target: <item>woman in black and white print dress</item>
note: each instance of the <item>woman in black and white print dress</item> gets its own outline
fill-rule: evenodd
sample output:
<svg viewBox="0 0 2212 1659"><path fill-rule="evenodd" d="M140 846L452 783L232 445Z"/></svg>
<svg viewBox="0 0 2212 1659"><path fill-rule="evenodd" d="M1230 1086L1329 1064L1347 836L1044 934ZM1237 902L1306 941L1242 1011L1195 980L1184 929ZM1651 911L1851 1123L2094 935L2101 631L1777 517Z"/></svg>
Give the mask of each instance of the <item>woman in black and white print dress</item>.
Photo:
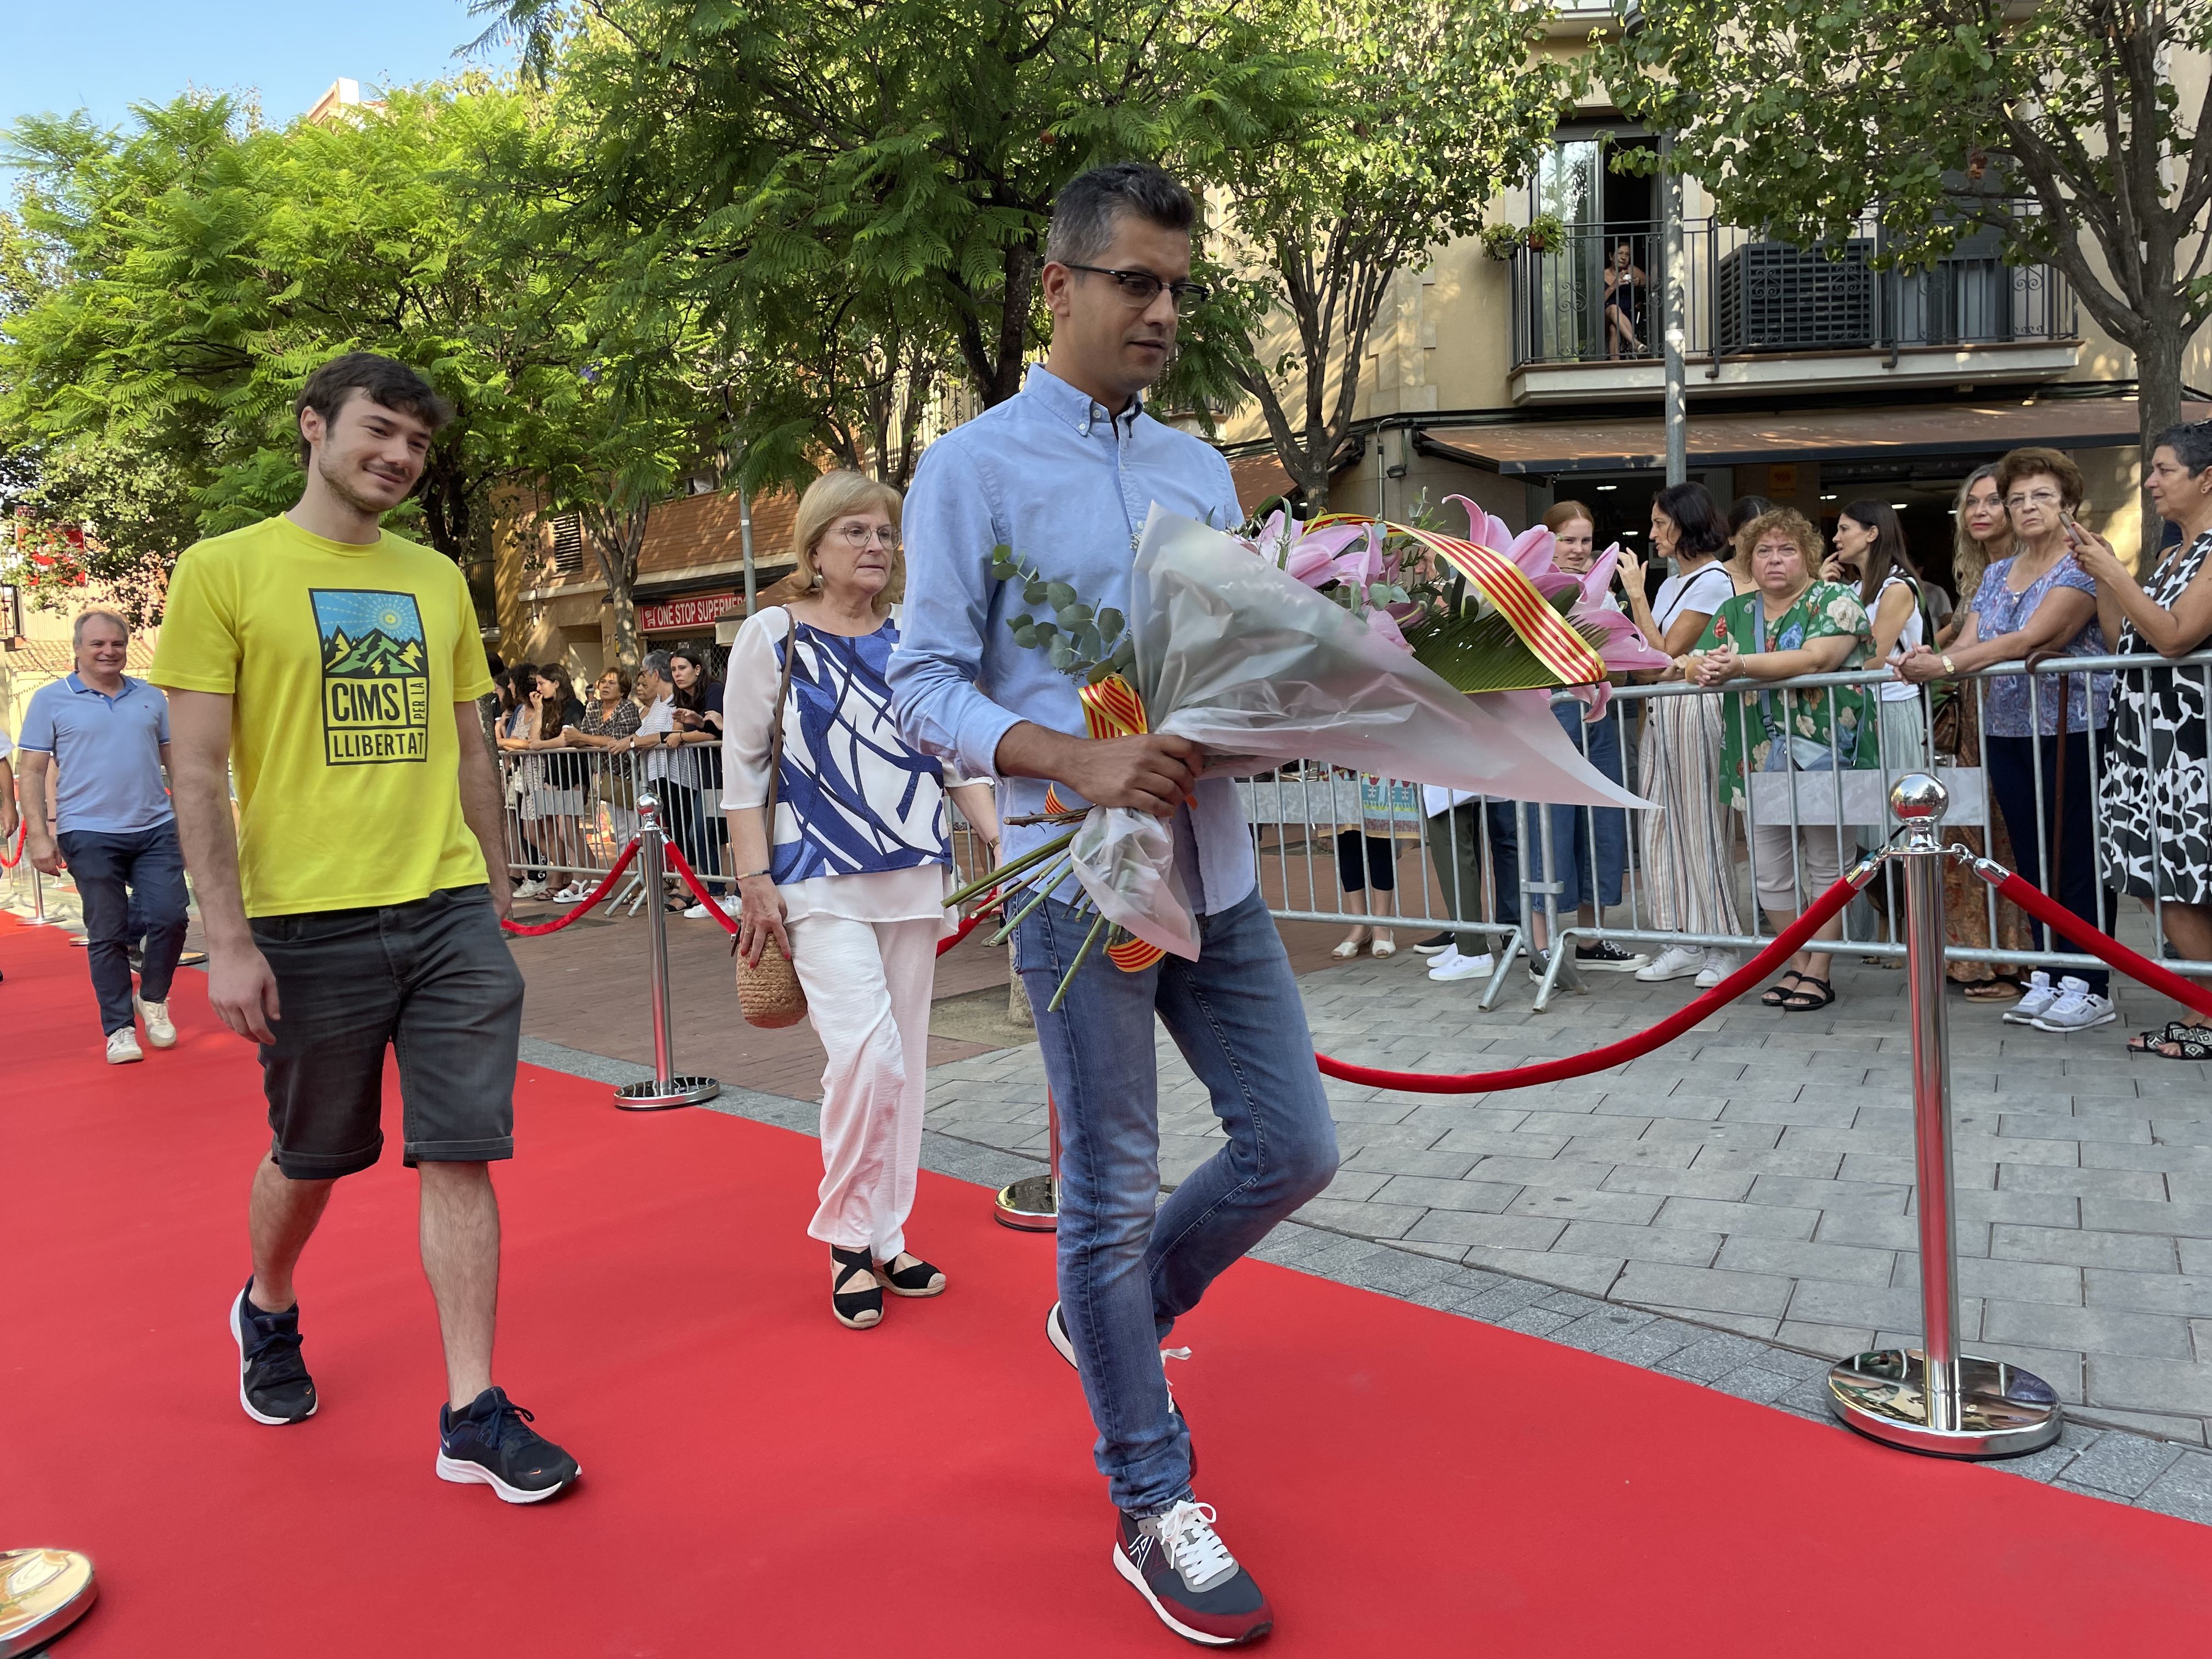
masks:
<svg viewBox="0 0 2212 1659"><path fill-rule="evenodd" d="M2112 878L2155 911L2167 939L2185 959L2212 961L2212 756L2208 756L2208 670L2202 665L2146 665L2115 676L2110 748L2100 788L2105 860ZM2184 540L2167 549L2144 581L2138 583L2101 538L2076 528L2076 562L2096 580L2101 618L2119 656L2173 659L2194 653L2212 635L2212 422L2169 428L2154 442L2145 487L2160 516L2180 527ZM2178 1046L2148 1033L2137 1046L2165 1052Z"/></svg>

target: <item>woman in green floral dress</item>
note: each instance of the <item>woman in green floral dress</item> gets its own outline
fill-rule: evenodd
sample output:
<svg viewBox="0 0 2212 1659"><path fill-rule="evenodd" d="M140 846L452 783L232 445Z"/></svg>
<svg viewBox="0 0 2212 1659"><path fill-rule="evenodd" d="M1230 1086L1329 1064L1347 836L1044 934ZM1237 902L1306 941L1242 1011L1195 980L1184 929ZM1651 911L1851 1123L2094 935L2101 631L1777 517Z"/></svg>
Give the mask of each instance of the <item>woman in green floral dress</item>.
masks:
<svg viewBox="0 0 2212 1659"><path fill-rule="evenodd" d="M1753 813L1753 774L1844 771L1879 766L1879 726L1872 692L1849 686L1748 692L1729 697L1723 711L1720 786L1723 804L1746 813L1759 899L1771 927L1779 933L1796 919L1804 901L1826 890L1840 874L1853 834L1842 823L1839 792L1813 823L1804 805L1793 815L1784 790L1779 805ZM1784 507L1759 516L1743 532L1757 588L1724 602L1713 614L1685 673L1698 684L1715 689L1736 680L1774 681L1858 668L1868 659L1872 642L1870 623L1857 594L1849 586L1815 579L1824 551L1818 531L1796 510ZM1834 1002L1828 951L1802 951L1761 1001L1788 1012L1810 1012ZM1816 935L1822 941L1841 938L1840 915Z"/></svg>

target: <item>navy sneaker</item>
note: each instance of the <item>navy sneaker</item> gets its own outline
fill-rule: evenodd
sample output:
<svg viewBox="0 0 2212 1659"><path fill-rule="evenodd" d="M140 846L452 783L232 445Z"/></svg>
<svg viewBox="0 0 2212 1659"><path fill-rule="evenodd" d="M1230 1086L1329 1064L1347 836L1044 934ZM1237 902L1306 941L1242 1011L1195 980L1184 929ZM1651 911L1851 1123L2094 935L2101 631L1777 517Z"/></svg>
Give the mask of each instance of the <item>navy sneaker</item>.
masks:
<svg viewBox="0 0 2212 1659"><path fill-rule="evenodd" d="M516 1504L538 1503L555 1497L577 1481L581 1468L566 1452L527 1427L534 1414L511 1403L502 1389L494 1387L477 1396L465 1411L457 1414L447 1406L441 1408L441 1448L434 1469L439 1478L451 1482L487 1484L505 1501Z"/></svg>
<svg viewBox="0 0 2212 1659"><path fill-rule="evenodd" d="M258 1424L277 1425L298 1423L314 1414L318 1406L315 1387L303 1363L297 1306L276 1314L264 1311L250 1303L251 1279L233 1304L228 1323L240 1352L240 1399L246 1413Z"/></svg>
<svg viewBox="0 0 2212 1659"><path fill-rule="evenodd" d="M1117 1572L1139 1590L1164 1624L1187 1639L1206 1645L1241 1645L1258 1641L1272 1631L1272 1609L1262 1593L1220 1540L1213 1528L1215 1512L1211 1507L1186 1498L1157 1515L1140 1516L1121 1511L1114 1559Z"/></svg>

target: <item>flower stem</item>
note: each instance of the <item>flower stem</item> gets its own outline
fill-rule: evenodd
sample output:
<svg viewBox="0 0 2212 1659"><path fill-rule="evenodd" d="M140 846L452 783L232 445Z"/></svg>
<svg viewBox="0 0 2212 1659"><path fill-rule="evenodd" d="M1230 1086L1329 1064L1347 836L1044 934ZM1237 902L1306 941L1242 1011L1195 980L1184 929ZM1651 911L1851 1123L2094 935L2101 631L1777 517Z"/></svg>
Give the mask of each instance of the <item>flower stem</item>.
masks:
<svg viewBox="0 0 2212 1659"><path fill-rule="evenodd" d="M1108 918L1102 914L1097 918L1086 936L1048 1006L1048 1012L1056 1012L1072 984L1076 973L1101 933L1108 925Z"/></svg>
<svg viewBox="0 0 2212 1659"><path fill-rule="evenodd" d="M997 885L1005 884L1007 878L1065 851L1077 832L1073 829L1051 840L986 874L957 890L945 901L948 908L955 907L969 899Z"/></svg>

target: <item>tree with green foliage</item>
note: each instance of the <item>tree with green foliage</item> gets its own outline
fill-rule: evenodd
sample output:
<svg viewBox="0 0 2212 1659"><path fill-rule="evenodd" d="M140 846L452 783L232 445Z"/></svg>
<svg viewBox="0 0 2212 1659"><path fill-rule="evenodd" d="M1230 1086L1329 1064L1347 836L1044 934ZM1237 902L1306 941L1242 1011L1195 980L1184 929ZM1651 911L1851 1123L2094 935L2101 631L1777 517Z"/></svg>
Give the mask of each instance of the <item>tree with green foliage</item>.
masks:
<svg viewBox="0 0 2212 1659"><path fill-rule="evenodd" d="M1215 177L1219 156L1270 136L1304 65L1243 8L1185 0L900 0L864 6L746 6L714 0L509 0L501 26L527 41L530 58L596 115L588 167L597 215L627 229L631 264L653 269L691 301L700 329L745 347L748 481L803 470L823 452L902 467L927 399L951 372L987 406L1016 392L1045 321L1039 299L1042 240L1054 194L1067 179L1095 162L1139 155Z"/></svg>
<svg viewBox="0 0 2212 1659"><path fill-rule="evenodd" d="M2203 73L2212 43L2212 9L2160 0L2042 0L2025 9L2000 0L1640 0L1630 28L1601 55L1601 70L1622 110L1674 135L1678 165L1710 187L1722 212L1738 223L1808 246L1848 235L1870 210L1880 212L1889 259L1909 266L1930 261L1978 228L1996 231L2012 260L2055 264L2106 331L2136 354L2142 440L2179 417L2183 349L2212 309L2206 214L2212 205L2212 89ZM2185 107L2174 70L2185 60L2197 67L2195 107Z"/></svg>
<svg viewBox="0 0 2212 1659"><path fill-rule="evenodd" d="M349 349L380 350L412 364L454 404L458 416L434 444L421 490L392 520L465 564L489 568L491 484L515 473L518 432L576 378L586 295L562 283L568 268L519 256L516 244L489 228L488 165L538 118L532 99L482 84L404 94L331 123L262 128L228 99L193 95L138 110L130 129L106 131L80 117L19 123L8 155L25 179L8 235L30 250L19 259L34 276L0 335L0 446L35 457L43 501L96 526L103 577L155 592L182 545L289 507L300 489L292 400L312 368Z"/></svg>
<svg viewBox="0 0 2212 1659"><path fill-rule="evenodd" d="M1575 90L1574 70L1538 51L1550 9L1494 0L1355 0L1347 7L1293 0L1268 13L1272 34L1300 48L1315 76L1299 100L1304 118L1270 143L1224 154L1221 186L1228 204L1224 293L1196 319L1187 358L1213 352L1233 386L1256 401L1279 459L1309 503L1326 501L1329 476L1357 405L1367 345L1395 276L1421 265L1432 250L1479 229L1487 200L1531 171Z"/></svg>

